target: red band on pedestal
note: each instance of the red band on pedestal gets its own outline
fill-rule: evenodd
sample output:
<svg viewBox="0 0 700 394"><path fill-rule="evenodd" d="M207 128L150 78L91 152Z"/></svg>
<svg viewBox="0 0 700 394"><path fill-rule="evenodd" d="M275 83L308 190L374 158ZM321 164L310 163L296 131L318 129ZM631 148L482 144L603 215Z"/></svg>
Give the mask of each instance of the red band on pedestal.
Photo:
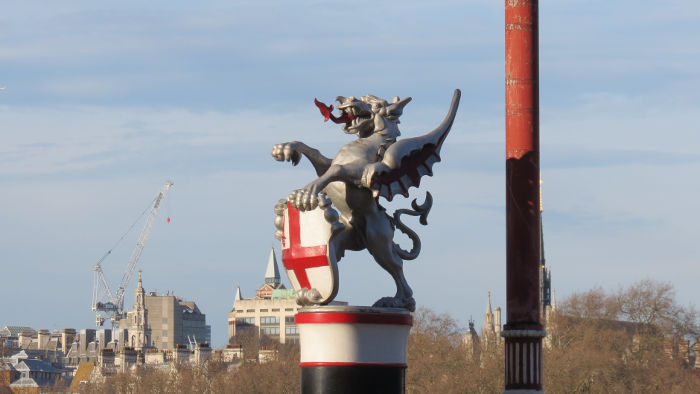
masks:
<svg viewBox="0 0 700 394"><path fill-rule="evenodd" d="M357 324L378 324L403 325L412 326L413 322L413 317L409 314L386 314L364 313L325 312L318 312L308 313L300 312L295 317L295 324L321 324L334 323Z"/></svg>
<svg viewBox="0 0 700 394"><path fill-rule="evenodd" d="M403 363L374 363L352 362L302 362L298 365L301 367L343 367L345 366L350 367L354 367L358 366L363 367L380 367L403 368L407 368L407 364Z"/></svg>

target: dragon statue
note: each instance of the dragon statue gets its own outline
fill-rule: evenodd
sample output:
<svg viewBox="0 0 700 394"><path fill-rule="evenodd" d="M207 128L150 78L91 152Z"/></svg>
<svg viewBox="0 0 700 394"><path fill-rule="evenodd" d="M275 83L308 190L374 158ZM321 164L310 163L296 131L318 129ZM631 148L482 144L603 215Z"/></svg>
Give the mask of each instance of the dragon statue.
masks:
<svg viewBox="0 0 700 394"><path fill-rule="evenodd" d="M338 262L346 250L368 250L378 264L390 274L396 283L395 297L382 297L373 306L415 309L413 293L404 276L403 261L415 259L421 250L419 236L400 221L400 214L419 216L421 224L427 225L426 219L432 204L432 197L428 191L423 205L413 200L411 209L399 209L391 217L380 204L379 196L391 201L396 194L408 197L409 187L419 187L422 175L432 176L432 164L441 160L439 155L442 145L452 126L460 99L460 90L455 90L449 111L443 122L432 132L418 137L401 139L398 124L404 108L412 99L394 97L391 103L375 96L351 97L337 97L339 116L332 115L333 107L314 100L325 119L342 125L342 130L348 134L355 134L358 138L343 146L333 159L326 157L317 150L297 141L275 144L270 155L277 161L287 161L296 166L304 155L311 163L319 177L304 187L293 191L286 200L280 200L276 207L277 218L275 223L278 229L276 237L284 241L284 220L280 219L288 205L302 212L323 208L333 224L333 231L328 242L330 258ZM406 234L413 243L410 251L402 249L393 239L396 228ZM318 303L318 297L298 297L297 301L303 305ZM336 209L328 209L330 204Z"/></svg>

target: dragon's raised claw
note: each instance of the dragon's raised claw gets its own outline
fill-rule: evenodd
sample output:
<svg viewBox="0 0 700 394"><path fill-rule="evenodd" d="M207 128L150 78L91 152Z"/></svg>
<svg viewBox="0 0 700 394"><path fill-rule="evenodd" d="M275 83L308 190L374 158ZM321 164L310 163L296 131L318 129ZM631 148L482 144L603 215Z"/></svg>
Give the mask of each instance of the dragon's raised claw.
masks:
<svg viewBox="0 0 700 394"><path fill-rule="evenodd" d="M305 189L298 189L291 192L288 198L288 201L291 202L294 207L301 211L309 211L315 209L319 204L320 195L311 193Z"/></svg>
<svg viewBox="0 0 700 394"><path fill-rule="evenodd" d="M273 146L271 154L274 159L278 161L291 161L292 165L295 166L298 164L301 158L301 154L298 150L300 143L296 142L289 142L287 143L277 144Z"/></svg>

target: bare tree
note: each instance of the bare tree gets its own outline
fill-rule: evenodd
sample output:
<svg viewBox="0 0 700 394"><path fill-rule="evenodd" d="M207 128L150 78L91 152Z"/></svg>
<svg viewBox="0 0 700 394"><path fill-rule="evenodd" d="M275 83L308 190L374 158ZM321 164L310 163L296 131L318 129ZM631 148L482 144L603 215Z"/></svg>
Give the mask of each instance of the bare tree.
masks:
<svg viewBox="0 0 700 394"><path fill-rule="evenodd" d="M611 292L598 288L574 294L560 303L560 308L550 318L547 329L549 336L545 350L544 386L547 392L554 393L683 393L700 392L700 375L685 363L669 358L664 352L664 339L670 335L698 336L698 315L693 307L678 306L672 285L646 280ZM210 362L196 366L183 365L167 369L142 368L108 377L104 383L94 383L85 388L86 393L189 393L196 392L219 393L298 393L300 389L299 345L283 345L264 337L242 333L233 341L242 344L245 352L257 352L260 345L276 349L277 357L267 363L247 362L236 364ZM466 332L451 316L420 308L414 315L414 324L408 342L406 385L407 393L500 393L503 389L503 347L493 346L470 358L466 352L471 351L462 345L462 334Z"/></svg>

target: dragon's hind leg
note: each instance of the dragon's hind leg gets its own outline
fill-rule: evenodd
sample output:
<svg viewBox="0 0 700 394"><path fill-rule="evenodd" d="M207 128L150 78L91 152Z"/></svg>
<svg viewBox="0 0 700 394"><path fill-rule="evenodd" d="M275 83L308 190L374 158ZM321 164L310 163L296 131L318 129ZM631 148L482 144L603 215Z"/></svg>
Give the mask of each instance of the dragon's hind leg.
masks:
<svg viewBox="0 0 700 394"><path fill-rule="evenodd" d="M378 212L367 218L365 237L366 246L369 252L381 267L385 269L392 277L396 284L397 289L395 297L384 297L377 301L373 306L380 307L392 307L405 308L411 311L415 311L415 301L412 296L413 293L405 278L403 271L403 261L397 253L394 247L393 239L394 231L388 218L383 212Z"/></svg>

